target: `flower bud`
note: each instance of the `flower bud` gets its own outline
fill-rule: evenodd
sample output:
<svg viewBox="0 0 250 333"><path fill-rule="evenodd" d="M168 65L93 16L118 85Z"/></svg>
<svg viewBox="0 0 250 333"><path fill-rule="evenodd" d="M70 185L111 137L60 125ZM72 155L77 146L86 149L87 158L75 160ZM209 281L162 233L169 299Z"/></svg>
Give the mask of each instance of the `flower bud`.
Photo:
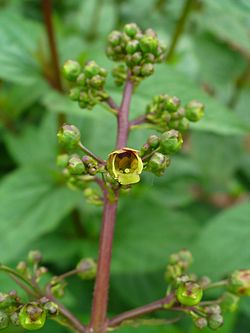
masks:
<svg viewBox="0 0 250 333"><path fill-rule="evenodd" d="M216 330L221 327L224 323L224 321L222 315L218 314L215 314L211 315L208 319L208 327L213 330Z"/></svg>
<svg viewBox="0 0 250 333"><path fill-rule="evenodd" d="M170 158L158 152L155 152L151 157L148 163L148 166L151 172L153 172L155 175L160 176L164 173L165 169L169 166L170 162Z"/></svg>
<svg viewBox="0 0 250 333"><path fill-rule="evenodd" d="M76 61L70 60L68 60L64 63L63 68L63 74L66 79L70 81L75 81L80 73L81 73L81 68L80 64Z"/></svg>
<svg viewBox="0 0 250 333"><path fill-rule="evenodd" d="M74 101L78 101L80 96L80 91L81 91L79 87L74 87L70 89L69 94L69 98Z"/></svg>
<svg viewBox="0 0 250 333"><path fill-rule="evenodd" d="M145 63L147 64L144 64L141 68L140 72L142 76L149 76L153 74L154 70L154 66L150 63Z"/></svg>
<svg viewBox="0 0 250 333"><path fill-rule="evenodd" d="M28 254L28 259L29 263L34 264L35 264L39 263L42 259L42 255L40 251L38 250L33 250L35 251L30 251Z"/></svg>
<svg viewBox="0 0 250 333"><path fill-rule="evenodd" d="M9 320L8 316L5 312L1 311L0 312L0 330L7 328L9 324Z"/></svg>
<svg viewBox="0 0 250 333"><path fill-rule="evenodd" d="M74 175L80 175L85 172L85 167L82 161L78 155L73 155L69 160L68 164L68 168L71 174Z"/></svg>
<svg viewBox="0 0 250 333"><path fill-rule="evenodd" d="M155 149L159 146L160 140L158 136L156 135L152 135L148 138L147 142L150 147L154 149Z"/></svg>
<svg viewBox="0 0 250 333"><path fill-rule="evenodd" d="M51 290L54 297L58 298L62 298L64 295L64 290L66 286L66 282L64 281L56 281L56 280L51 282L53 286L52 286Z"/></svg>
<svg viewBox="0 0 250 333"><path fill-rule="evenodd" d="M98 89L103 88L103 86L105 82L105 81L104 77L103 77L99 75L97 75L93 76L90 80L89 83L93 88Z"/></svg>
<svg viewBox="0 0 250 333"><path fill-rule="evenodd" d="M204 113L204 106L201 102L194 100L190 102L189 102L186 107L186 118L191 121L193 122L197 122L198 121L203 117Z"/></svg>
<svg viewBox="0 0 250 333"><path fill-rule="evenodd" d="M13 312L10 316L10 322L15 326L19 326L20 324L19 316L17 312Z"/></svg>
<svg viewBox="0 0 250 333"><path fill-rule="evenodd" d="M108 39L108 43L113 46L116 46L120 44L122 39L122 35L121 32L117 31L113 31L109 34Z"/></svg>
<svg viewBox="0 0 250 333"><path fill-rule="evenodd" d="M0 294L0 309L4 309L7 308L12 305L13 301L13 299L9 294L1 293Z"/></svg>
<svg viewBox="0 0 250 333"><path fill-rule="evenodd" d="M240 298L240 297L236 295L229 292L226 292L222 297L221 307L223 311L228 312L234 312L238 309Z"/></svg>
<svg viewBox="0 0 250 333"><path fill-rule="evenodd" d="M18 272L24 275L26 275L28 273L28 269L27 264L25 261L21 261L17 264L16 268Z"/></svg>
<svg viewBox="0 0 250 333"><path fill-rule="evenodd" d="M221 314L221 309L220 305L216 304L211 305L207 306L204 308L204 312L209 315L216 314Z"/></svg>
<svg viewBox="0 0 250 333"><path fill-rule="evenodd" d="M67 154L61 154L57 156L57 160L56 162L57 166L61 168L65 168L68 164L69 159L69 155Z"/></svg>
<svg viewBox="0 0 250 333"><path fill-rule="evenodd" d="M171 113L176 112L180 105L180 103L181 103L179 98L175 96L166 96L166 98L164 102L164 106L168 112L169 111Z"/></svg>
<svg viewBox="0 0 250 333"><path fill-rule="evenodd" d="M208 323L206 318L202 317L197 317L199 318L195 318L194 321L194 325L199 329L203 329L207 327Z"/></svg>
<svg viewBox="0 0 250 333"><path fill-rule="evenodd" d="M199 304L200 300L201 301L203 294L202 287L201 289L200 285L194 282L190 281L183 283L181 283L178 287L176 293L177 300L178 300L180 304L187 306L193 306Z"/></svg>
<svg viewBox="0 0 250 333"><path fill-rule="evenodd" d="M238 270L232 273L229 279L228 289L233 293L240 296L250 296L250 269L246 270Z"/></svg>
<svg viewBox="0 0 250 333"><path fill-rule="evenodd" d="M139 42L136 40L132 40L128 42L126 46L126 52L129 54L134 54L139 48Z"/></svg>
<svg viewBox="0 0 250 333"><path fill-rule="evenodd" d="M45 303L43 309L44 307L44 309L49 315L54 316L58 314L59 313L59 309L57 304L51 301L49 301Z"/></svg>
<svg viewBox="0 0 250 333"><path fill-rule="evenodd" d="M136 183L140 181L140 175L143 169L143 163L139 155L139 151L129 148L125 148L115 151L110 154L107 163L107 168L109 172L119 183L123 185L127 185Z"/></svg>
<svg viewBox="0 0 250 333"><path fill-rule="evenodd" d="M71 149L76 148L80 141L80 132L78 128L76 126L72 125L64 124L58 132L57 135L59 143L63 145L67 148Z"/></svg>
<svg viewBox="0 0 250 333"><path fill-rule="evenodd" d="M28 330L36 330L41 328L44 326L46 319L46 313L45 311L39 304L35 303L28 303L22 307L20 312L19 315L20 325L24 328Z"/></svg>
<svg viewBox="0 0 250 333"><path fill-rule="evenodd" d="M171 282L174 280L174 281L179 277L181 276L182 272L182 271L181 267L177 264L172 264L174 265L168 265L164 276L165 276L166 281Z"/></svg>
<svg viewBox="0 0 250 333"><path fill-rule="evenodd" d="M124 31L126 35L132 38L136 36L135 35L139 32L140 32L140 30L136 23L128 23L130 24L126 24L124 27Z"/></svg>
<svg viewBox="0 0 250 333"><path fill-rule="evenodd" d="M171 154L175 153L181 149L183 141L181 134L177 131L172 129L172 130L165 132L161 135L160 140L160 151L164 154Z"/></svg>
<svg viewBox="0 0 250 333"><path fill-rule="evenodd" d="M99 74L100 70L100 68L96 63L95 61L92 61L88 62L84 68L84 71L87 78L91 78L96 75Z"/></svg>
<svg viewBox="0 0 250 333"><path fill-rule="evenodd" d="M77 268L79 271L78 275L81 279L86 280L90 280L95 278L97 270L97 265L95 261L91 258L87 258L83 259L78 263Z"/></svg>
<svg viewBox="0 0 250 333"><path fill-rule="evenodd" d="M142 37L140 41L140 47L142 51L146 53L150 52L154 54L156 53L158 45L158 39L151 36L148 36L146 35Z"/></svg>

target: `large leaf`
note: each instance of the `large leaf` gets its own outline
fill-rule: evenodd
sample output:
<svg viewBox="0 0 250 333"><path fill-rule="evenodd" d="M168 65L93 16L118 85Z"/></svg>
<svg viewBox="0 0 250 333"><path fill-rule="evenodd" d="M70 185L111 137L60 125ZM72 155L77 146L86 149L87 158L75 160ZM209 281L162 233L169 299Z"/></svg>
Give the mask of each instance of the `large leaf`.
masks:
<svg viewBox="0 0 250 333"><path fill-rule="evenodd" d="M166 263L169 254L182 248L187 247L191 244L199 229L197 223L187 215L168 209L166 205L151 200L147 196L139 195L129 200L122 206L118 216L118 223L115 235L115 239L112 268L114 272L130 272L137 273L146 271L151 272L163 267ZM164 190L161 194L164 195Z"/></svg>
<svg viewBox="0 0 250 333"><path fill-rule="evenodd" d="M215 278L219 278L235 269L246 268L250 268L250 253L249 249L250 227L249 219L250 213L250 202L248 201L222 212L210 221L207 224L203 229L194 247L194 250L196 255L195 270L201 274L207 274L207 275Z"/></svg>
<svg viewBox="0 0 250 333"><path fill-rule="evenodd" d="M27 168L18 170L3 180L0 187L0 233L1 237L0 245L1 261L17 260L22 249L27 247L28 244L40 236L45 234L55 229L63 218L69 213L78 202L80 197L78 192L73 192L62 186L57 185L51 174L51 170L35 168Z"/></svg>

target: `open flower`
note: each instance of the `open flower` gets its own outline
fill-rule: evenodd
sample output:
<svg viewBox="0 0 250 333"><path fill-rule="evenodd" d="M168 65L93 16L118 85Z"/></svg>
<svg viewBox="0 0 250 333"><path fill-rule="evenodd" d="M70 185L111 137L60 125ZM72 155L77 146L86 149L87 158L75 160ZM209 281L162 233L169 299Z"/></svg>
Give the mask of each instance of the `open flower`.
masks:
<svg viewBox="0 0 250 333"><path fill-rule="evenodd" d="M125 185L136 183L140 181L140 175L143 169L143 163L139 155L139 151L129 148L125 147L125 148L112 152L109 156L107 163L107 168L112 177L117 180L120 184Z"/></svg>

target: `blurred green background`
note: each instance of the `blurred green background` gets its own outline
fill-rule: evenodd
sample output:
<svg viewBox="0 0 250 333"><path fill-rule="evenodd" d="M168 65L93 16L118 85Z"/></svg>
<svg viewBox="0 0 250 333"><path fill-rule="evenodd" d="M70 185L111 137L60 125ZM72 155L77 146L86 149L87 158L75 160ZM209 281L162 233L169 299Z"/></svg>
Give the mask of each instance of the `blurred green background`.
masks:
<svg viewBox="0 0 250 333"><path fill-rule="evenodd" d="M250 2L246 0L195 0L170 62L157 66L156 74L143 82L133 98L131 118L144 113L145 107L155 94L166 93L177 95L184 102L199 98L206 106L205 118L193 126L187 135L185 149L175 157L164 177L158 178L151 175L144 175L140 184L120 200L113 255L109 313L114 314L163 297L166 287L163 276L169 253L185 247L192 251L195 259L193 270L200 275L208 274L214 280L224 277L234 269L250 267L250 96ZM99 107L90 112L79 108L64 95L53 88L53 70L40 0L1 0L0 5L0 171L0 262L15 266L19 260L23 260L30 249L40 249L44 256L44 263L54 275L72 269L82 257L90 256L96 258L102 208L89 205L80 192L74 192L58 182L58 172L54 162L58 151L56 136L59 114L64 113L68 121L80 127L85 145L105 159L114 146L116 125L112 116ZM186 1L182 0L53 0L53 21L61 66L69 58L84 61L88 59L96 60L101 66L111 69L113 64L105 57L104 47L107 34L113 29L121 27L124 23L135 22L143 28L152 27L169 46ZM81 318L87 319L90 309L93 283L71 278L63 302ZM245 333L250 331L250 300L243 298L239 311L227 317L222 333ZM167 327L123 329L119 332L172 333L195 333L188 318L180 324ZM132 132L129 145L138 149L152 132L144 130ZM118 104L122 91L115 86L110 74L108 89ZM16 286L1 272L0 277L1 291L7 291ZM65 329L49 322L40 332L69 332ZM23 332L12 327L8 332Z"/></svg>

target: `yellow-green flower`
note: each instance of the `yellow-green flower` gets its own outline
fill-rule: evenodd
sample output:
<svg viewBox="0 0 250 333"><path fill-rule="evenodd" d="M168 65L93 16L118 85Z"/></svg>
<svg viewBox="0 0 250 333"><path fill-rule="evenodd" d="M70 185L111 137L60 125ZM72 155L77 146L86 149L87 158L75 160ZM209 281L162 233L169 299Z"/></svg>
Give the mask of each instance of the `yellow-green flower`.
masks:
<svg viewBox="0 0 250 333"><path fill-rule="evenodd" d="M140 175L143 169L143 163L139 155L139 151L129 148L125 147L125 148L115 151L110 154L107 162L107 166L108 170L112 177L118 181L121 185L127 185L136 183L140 181Z"/></svg>

